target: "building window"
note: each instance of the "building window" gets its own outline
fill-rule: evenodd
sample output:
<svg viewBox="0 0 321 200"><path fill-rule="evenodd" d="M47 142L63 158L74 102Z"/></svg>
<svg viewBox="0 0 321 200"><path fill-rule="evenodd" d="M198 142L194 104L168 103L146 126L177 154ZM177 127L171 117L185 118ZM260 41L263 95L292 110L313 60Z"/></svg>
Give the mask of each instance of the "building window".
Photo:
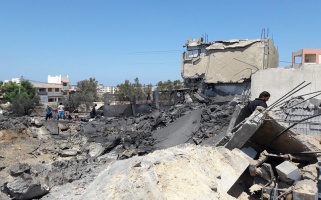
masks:
<svg viewBox="0 0 321 200"><path fill-rule="evenodd" d="M52 92L52 88L48 88L48 92Z"/></svg>
<svg viewBox="0 0 321 200"><path fill-rule="evenodd" d="M67 92L63 92L63 95L67 95Z"/></svg>
<svg viewBox="0 0 321 200"><path fill-rule="evenodd" d="M67 83L63 83L63 86L67 86Z"/></svg>
<svg viewBox="0 0 321 200"><path fill-rule="evenodd" d="M55 88L55 92L59 92L59 88Z"/></svg>
<svg viewBox="0 0 321 200"><path fill-rule="evenodd" d="M305 63L316 63L316 54L306 54L305 57Z"/></svg>
<svg viewBox="0 0 321 200"><path fill-rule="evenodd" d="M39 88L39 92L46 92L46 88Z"/></svg>
<svg viewBox="0 0 321 200"><path fill-rule="evenodd" d="M196 49L192 50L188 50L187 53L187 57L190 58L197 58L200 54L200 49Z"/></svg>

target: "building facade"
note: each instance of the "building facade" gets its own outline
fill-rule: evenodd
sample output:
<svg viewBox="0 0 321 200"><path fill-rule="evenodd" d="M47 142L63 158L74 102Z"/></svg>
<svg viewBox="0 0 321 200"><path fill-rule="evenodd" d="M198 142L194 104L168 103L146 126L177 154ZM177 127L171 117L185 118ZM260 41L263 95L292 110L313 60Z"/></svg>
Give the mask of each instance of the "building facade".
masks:
<svg viewBox="0 0 321 200"><path fill-rule="evenodd" d="M104 86L103 84L99 84L97 87L97 94L98 96L102 96L106 93L110 94L114 94L116 90L116 87L110 86Z"/></svg>
<svg viewBox="0 0 321 200"><path fill-rule="evenodd" d="M55 102L58 103L69 97L70 92L74 91L74 87L70 85L70 81L68 76L60 76L62 75L56 76L52 76L48 75L48 82L46 83L42 82L30 81L37 90L38 93L36 93L40 96L41 102L42 103L51 103Z"/></svg>
<svg viewBox="0 0 321 200"><path fill-rule="evenodd" d="M223 95L238 94L242 93L249 84L245 84L250 81L251 75L255 73L259 70L278 67L279 57L278 52L270 38L250 39L239 39L220 41L208 42L204 42L203 38L198 39L190 39L185 43L186 51L183 52L181 70L182 77L189 87L198 86L201 84L206 86L205 88L208 96Z"/></svg>
<svg viewBox="0 0 321 200"><path fill-rule="evenodd" d="M292 68L298 68L304 65L319 64L321 64L321 49L301 49L301 50L294 52L292 52Z"/></svg>

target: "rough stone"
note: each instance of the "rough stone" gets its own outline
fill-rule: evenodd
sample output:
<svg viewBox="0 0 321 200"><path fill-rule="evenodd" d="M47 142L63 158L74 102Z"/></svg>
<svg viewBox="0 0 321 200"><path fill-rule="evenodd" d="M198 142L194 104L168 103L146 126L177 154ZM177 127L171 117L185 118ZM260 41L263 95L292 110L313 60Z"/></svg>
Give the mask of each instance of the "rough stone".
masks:
<svg viewBox="0 0 321 200"><path fill-rule="evenodd" d="M28 172L30 169L30 165L26 163L17 163L13 164L13 165L9 167L10 173L12 176L16 176L22 174L24 172Z"/></svg>
<svg viewBox="0 0 321 200"><path fill-rule="evenodd" d="M303 200L301 199L308 200L317 200L318 198L318 189L316 184L317 183L311 180L302 180L300 181L299 181L295 184L293 192L293 200Z"/></svg>
<svg viewBox="0 0 321 200"><path fill-rule="evenodd" d="M49 187L46 185L42 185L37 181L33 179L30 175L26 175L15 178L12 182L7 183L5 187L9 194L16 199L23 200L34 199L32 198L40 197L44 195L49 192Z"/></svg>
<svg viewBox="0 0 321 200"><path fill-rule="evenodd" d="M78 152L77 150L71 149L65 149L67 150L62 150L60 154L62 157L76 156Z"/></svg>
<svg viewBox="0 0 321 200"><path fill-rule="evenodd" d="M91 143L88 148L89 149L89 153L88 154L92 157L97 157L101 155L102 155L105 150L104 146L103 148L101 144L95 143Z"/></svg>

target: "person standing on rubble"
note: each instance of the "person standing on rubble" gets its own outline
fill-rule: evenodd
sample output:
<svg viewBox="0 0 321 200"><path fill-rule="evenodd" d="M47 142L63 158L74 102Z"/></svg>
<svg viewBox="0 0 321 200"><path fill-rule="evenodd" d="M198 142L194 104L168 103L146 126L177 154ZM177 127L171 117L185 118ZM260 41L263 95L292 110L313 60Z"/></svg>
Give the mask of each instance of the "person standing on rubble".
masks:
<svg viewBox="0 0 321 200"><path fill-rule="evenodd" d="M270 93L266 91L263 91L259 96L259 98L257 98L249 103L248 106L248 108L251 114L254 112L257 106L260 106L264 108L267 108L267 104L265 103L269 100L270 96Z"/></svg>
<svg viewBox="0 0 321 200"><path fill-rule="evenodd" d="M64 106L61 102L57 109L58 111L58 121L61 117L62 120L64 117Z"/></svg>
<svg viewBox="0 0 321 200"><path fill-rule="evenodd" d="M97 104L94 104L92 109L91 113L90 117L91 115L91 118L95 118L96 116L96 108Z"/></svg>
<svg viewBox="0 0 321 200"><path fill-rule="evenodd" d="M48 105L47 104L46 112L46 116L45 120L47 121L49 118L49 121L52 117L52 108Z"/></svg>

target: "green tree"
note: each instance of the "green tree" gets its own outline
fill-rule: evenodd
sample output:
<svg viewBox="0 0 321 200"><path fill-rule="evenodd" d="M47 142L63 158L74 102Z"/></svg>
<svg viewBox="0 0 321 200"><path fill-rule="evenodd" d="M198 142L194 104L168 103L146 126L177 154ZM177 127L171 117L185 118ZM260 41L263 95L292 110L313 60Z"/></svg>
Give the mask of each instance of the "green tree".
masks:
<svg viewBox="0 0 321 200"><path fill-rule="evenodd" d="M34 95L32 99L26 92L21 92L23 93L19 93L13 100L11 108L14 114L15 115L17 116L30 115L33 109L40 104L40 97L35 95Z"/></svg>
<svg viewBox="0 0 321 200"><path fill-rule="evenodd" d="M14 98L18 95L19 91L19 87L20 87L17 83L13 82L7 82L9 83L5 83L1 88L1 92L3 95L3 97L4 101L11 102L12 102Z"/></svg>
<svg viewBox="0 0 321 200"><path fill-rule="evenodd" d="M160 80L157 84L157 90L159 91L166 90L165 84L161 81Z"/></svg>
<svg viewBox="0 0 321 200"><path fill-rule="evenodd" d="M26 97L29 99L33 99L36 95L36 90L31 83L27 80L22 80L20 85L14 82L11 82L11 81L2 85L1 90L1 94L2 92L5 101L7 101L12 102L18 94L26 93Z"/></svg>
<svg viewBox="0 0 321 200"><path fill-rule="evenodd" d="M142 98L143 92L142 84L140 84L139 79L136 77L134 80L134 84L132 84L132 88L133 92L132 95L134 95L138 97L138 98Z"/></svg>
<svg viewBox="0 0 321 200"><path fill-rule="evenodd" d="M0 90L5 102L9 102L12 103L11 108L10 108L13 112L14 115L18 116L25 115L29 115L35 107L36 106L40 104L40 97L36 95L36 90L31 83L27 80L21 80L21 81L20 85L14 82L2 83L0 87Z"/></svg>
<svg viewBox="0 0 321 200"><path fill-rule="evenodd" d="M159 81L157 84L157 88L159 91L166 90L171 91L169 90L179 89L184 87L184 82L183 84L180 80L176 80L172 82L171 80L169 80L162 82L163 81Z"/></svg>
<svg viewBox="0 0 321 200"><path fill-rule="evenodd" d="M134 79L134 83L132 83L128 80L125 80L125 82L117 85L116 87L117 87L116 93L118 96L118 100L125 101L130 101L131 97L132 96L136 96L136 99L137 101L146 100L145 98L147 98L147 94L146 94L142 84L140 83L138 78L137 77Z"/></svg>
<svg viewBox="0 0 321 200"><path fill-rule="evenodd" d="M77 82L77 91L74 93L70 94L68 99L66 99L65 103L66 107L69 107L69 111L71 111L71 112L77 108L82 104L85 104L87 109L91 106L94 101L98 101L99 97L98 99L97 91L98 81L95 80L95 78L91 78Z"/></svg>
<svg viewBox="0 0 321 200"><path fill-rule="evenodd" d="M118 84L116 87L117 89L115 93L118 95L119 99L120 100L125 101L129 101L130 99L131 94L132 96L132 85L129 80L125 80L124 83Z"/></svg>
<svg viewBox="0 0 321 200"><path fill-rule="evenodd" d="M175 80L174 82L173 80L173 88L175 89L179 89L184 88L184 83L179 80Z"/></svg>

